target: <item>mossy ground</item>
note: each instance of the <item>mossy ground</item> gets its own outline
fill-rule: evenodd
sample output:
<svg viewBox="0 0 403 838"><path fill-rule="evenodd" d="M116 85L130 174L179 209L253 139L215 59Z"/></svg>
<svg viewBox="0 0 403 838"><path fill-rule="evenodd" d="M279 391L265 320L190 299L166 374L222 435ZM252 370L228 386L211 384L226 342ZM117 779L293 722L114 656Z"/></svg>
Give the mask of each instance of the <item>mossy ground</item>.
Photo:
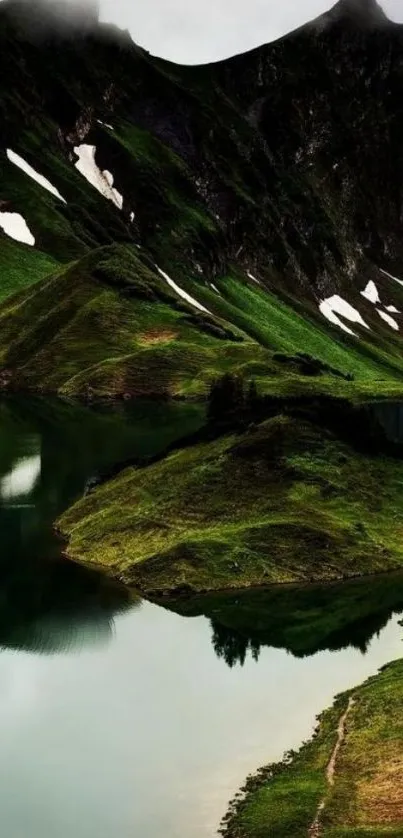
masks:
<svg viewBox="0 0 403 838"><path fill-rule="evenodd" d="M403 698L403 660L389 665L362 686L339 697L332 708L322 715L316 736L282 764L269 767L247 781L245 796L233 804L222 832L230 838L306 838L320 802L325 799L325 808L321 818L321 837L326 838L380 838L401 836L403 827L403 796L401 779L403 770L403 726L401 709ZM346 725L346 734L337 758L334 785L326 783L326 770L336 742L338 724L351 696L354 700Z"/></svg>
<svg viewBox="0 0 403 838"><path fill-rule="evenodd" d="M208 283L185 278L180 281L185 290L206 306L210 314L198 311L181 298L161 277L149 255L127 243L95 249L72 264L56 266L54 260L37 251L21 250L20 262L16 257L15 245L8 243L1 256L7 262L0 313L0 368L3 372L3 381L11 386L81 398L112 398L124 395L141 396L204 398L212 382L228 371L256 381L260 393L280 396L329 393L351 398L400 395L403 389L403 361L393 351L363 343L349 345L328 333L317 317L303 316L288 303L249 283L239 276L219 281L220 294L211 289ZM300 354L301 349L317 365L314 374ZM49 275L34 284L33 269ZM21 291L9 297L8 291L21 285Z"/></svg>
<svg viewBox="0 0 403 838"><path fill-rule="evenodd" d="M400 515L403 487L401 462L391 458L360 453L308 419L279 414L243 434L234 434L173 452L164 459L144 469L128 469L70 510L60 521L61 530L69 539L69 555L75 559L104 566L108 572L149 593L171 592L178 589L193 591L234 588L281 582L340 579L403 567Z"/></svg>
<svg viewBox="0 0 403 838"><path fill-rule="evenodd" d="M104 398L151 395L167 398L178 396L205 395L212 380L230 369L246 375L257 366L270 368L270 353L236 328L232 329L213 316L198 313L176 295L158 274L139 257L137 249L127 246L114 246L97 250L70 266L60 267L57 272L36 285L4 301L0 308L0 366L8 373L13 388L24 388L86 398Z"/></svg>
<svg viewBox="0 0 403 838"><path fill-rule="evenodd" d="M0 246L0 303L8 297L29 286L55 271L57 264L55 260L45 253L27 246L23 247L5 236L1 235Z"/></svg>

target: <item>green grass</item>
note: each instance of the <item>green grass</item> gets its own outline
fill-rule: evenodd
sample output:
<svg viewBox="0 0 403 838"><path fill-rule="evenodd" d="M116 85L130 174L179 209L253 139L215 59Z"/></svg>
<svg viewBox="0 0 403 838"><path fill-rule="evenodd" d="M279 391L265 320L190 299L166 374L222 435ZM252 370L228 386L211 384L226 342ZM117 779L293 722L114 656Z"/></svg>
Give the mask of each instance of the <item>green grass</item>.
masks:
<svg viewBox="0 0 403 838"><path fill-rule="evenodd" d="M312 741L304 745L300 751L278 765L269 766L247 781L243 796L233 803L223 826L223 834L229 838L305 838L314 819L320 801L324 798L326 803L321 823L322 838L382 838L387 835L396 838L402 834L402 788L401 784L403 729L401 710L403 695L403 660L389 665L363 685L339 697L332 708L321 716L318 730ZM336 742L338 722L352 694L355 702L348 718L345 738L337 760L334 787L325 782L325 772Z"/></svg>
<svg viewBox="0 0 403 838"><path fill-rule="evenodd" d="M307 300L304 307L299 301L277 295L268 289L246 281L238 275L228 275L214 281L222 296L203 290L199 291L200 300L207 305L213 303L215 311L236 325L262 345L274 351L291 355L303 351L336 369L353 375L358 382L372 381L375 389L382 380L398 380L403 387L403 364L398 343L394 343L393 336L389 336L387 341L379 328L368 336L365 329L357 330L358 339L347 339L337 327L332 327Z"/></svg>
<svg viewBox="0 0 403 838"><path fill-rule="evenodd" d="M400 461L358 453L325 430L307 420L281 414L239 437L233 435L171 453L167 458L143 470L129 469L68 512L59 525L69 540L69 554L77 560L104 566L106 571L147 592L157 594L185 589L192 591L247 587L269 583L340 579L403 567L402 529L399 522L403 491L403 467Z"/></svg>
<svg viewBox="0 0 403 838"><path fill-rule="evenodd" d="M333 707L321 716L319 728L312 741L304 745L298 754L292 755L292 761L269 767L247 781L245 795L231 806L223 832L229 838L306 838L309 826L313 822L319 802L324 798L326 803L322 819L321 837L326 838L382 838L387 835L396 838L402 834L403 816L402 812L403 796L401 780L403 737L403 724L401 710L403 698L403 660L389 665L363 685L339 697ZM325 782L325 771L336 741L338 723L352 694L354 703L347 722L346 736L336 762L335 783L332 787Z"/></svg>
<svg viewBox="0 0 403 838"><path fill-rule="evenodd" d="M146 396L204 398L213 380L229 371L242 375L246 380L255 378L260 394L283 396L329 394L352 399L400 396L403 388L403 370L391 355L387 361L373 350L332 340L323 325L301 315L272 294L250 286L238 278L228 278L220 282L221 296L211 290L207 284L186 278L179 283L209 309L211 315L198 312L178 296L159 275L147 254L129 245L115 245L94 250L72 264L56 266L51 257L6 241L1 258L6 265L3 299L0 303L0 365L13 387L54 393L83 399ZM315 376L307 374L297 354L302 349L318 362ZM48 275L34 284L39 269Z"/></svg>
<svg viewBox="0 0 403 838"><path fill-rule="evenodd" d="M22 246L20 266L5 252L15 246L5 242L3 258L8 260L0 301L48 273L47 256L66 266L103 246L141 244L143 261L157 262L212 311L216 322L245 339L236 358L231 346L189 323L180 325L181 338L158 348L127 339L129 331L152 321L152 329L177 328L178 322L161 303L142 307L136 320L127 290L117 287L113 296L82 289L83 277L73 268L34 300L18 300L19 340L0 312L5 334L0 350L11 374L17 347L25 358L24 331L32 344L32 315L36 317L35 357L16 373L15 385L92 398L121 395L123 386L134 395L144 393L146 378L162 376L156 383L158 394L203 397L212 377L233 368L257 379L260 391L284 396L294 392L335 392L353 397L401 394L403 386L402 334L395 334L360 295L370 270L381 288L383 302L402 304L401 290L380 276L364 254L358 231L345 225L338 186L322 160L311 170L285 165L281 154L269 152L260 128L247 118L243 98L221 74L220 67L186 68L159 61L102 29L90 39L63 43L57 52L35 43L27 49L4 9L0 40L7 73L1 92L1 108L11 147L57 185L67 204L61 203L6 159L2 158L2 200L24 215L37 240L37 249L30 263ZM125 200L122 213L100 195L74 167L74 146L81 141L96 145L100 164L110 169ZM317 309L322 288L337 290L362 311L372 330L357 330L358 339L350 338L322 318ZM311 379L277 364L272 355L279 352L292 356L301 350L356 379L352 386L329 374ZM57 312L50 298L66 292L66 275L76 286ZM261 278L261 288L245 278L248 267ZM297 139L284 128L285 147ZM373 239L383 236L374 221ZM218 286L221 296L212 291L211 282ZM119 66L118 85L112 71ZM113 336L111 323L120 320ZM60 314L60 336L55 335ZM99 122L113 124L111 131Z"/></svg>
<svg viewBox="0 0 403 838"><path fill-rule="evenodd" d="M212 317L196 313L173 292L160 276L141 259L137 250L128 246L114 246L95 251L72 265L60 267L57 272L34 286L6 299L0 306L0 364L10 377L13 387L37 390L84 398L109 398L127 395L131 397L151 395L163 398L175 396L198 396L206 394L211 381L228 370L245 373L256 364L262 369L270 366L270 354L247 336L240 338L239 333Z"/></svg>
<svg viewBox="0 0 403 838"><path fill-rule="evenodd" d="M23 246L5 236L1 235L0 244L0 303L9 296L31 285L55 271L57 264L52 257L43 252L27 246Z"/></svg>
<svg viewBox="0 0 403 838"><path fill-rule="evenodd" d="M227 816L222 826L222 833L229 838L299 838L307 838L309 827L314 819L317 808L326 790L325 770L336 741L337 722L343 705L341 701L334 709L323 716L319 733L313 741L305 745L298 754L288 754L283 763L270 765L248 778L245 785L242 789L243 795L231 805Z"/></svg>
<svg viewBox="0 0 403 838"><path fill-rule="evenodd" d="M109 201L101 196L76 169L72 162L62 153L61 149L55 150L53 146L54 128L49 119L45 118L33 129L19 132L18 144L13 144L13 149L57 187L67 202L63 203L7 159L2 161L2 197L7 200L10 209L22 214L36 239L36 249L48 254L56 260L65 263L81 257L89 250L115 241L130 240L131 236L121 216Z"/></svg>

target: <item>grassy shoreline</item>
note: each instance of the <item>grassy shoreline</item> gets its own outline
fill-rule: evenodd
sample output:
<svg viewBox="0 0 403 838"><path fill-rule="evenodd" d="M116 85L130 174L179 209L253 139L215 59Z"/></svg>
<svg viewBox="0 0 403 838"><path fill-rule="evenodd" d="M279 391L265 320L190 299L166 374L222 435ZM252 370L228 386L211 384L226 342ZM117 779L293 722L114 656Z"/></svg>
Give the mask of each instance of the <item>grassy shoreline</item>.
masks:
<svg viewBox="0 0 403 838"><path fill-rule="evenodd" d="M324 838L377 838L402 836L403 820L403 794L401 780L403 769L403 725L401 714L403 695L403 659L387 665L362 685L337 697L333 706L321 715L313 738L297 751L286 755L282 763L267 766L248 778L240 794L236 796L223 822L221 832L224 838L292 838L304 838L316 834ZM312 828L317 817L319 830L315 833ZM334 776L329 773L333 756Z"/></svg>
<svg viewBox="0 0 403 838"><path fill-rule="evenodd" d="M403 568L400 514L403 486L403 470L400 445L393 457L393 446L374 454L379 440L365 428L363 415L347 413L334 400L318 412L305 405L295 411L276 413L257 425L230 430L210 439L205 433L184 447L177 447L143 467L129 466L62 515L57 527L68 541L67 553L70 558L103 568L107 573L151 596L256 587L280 583L340 580Z"/></svg>

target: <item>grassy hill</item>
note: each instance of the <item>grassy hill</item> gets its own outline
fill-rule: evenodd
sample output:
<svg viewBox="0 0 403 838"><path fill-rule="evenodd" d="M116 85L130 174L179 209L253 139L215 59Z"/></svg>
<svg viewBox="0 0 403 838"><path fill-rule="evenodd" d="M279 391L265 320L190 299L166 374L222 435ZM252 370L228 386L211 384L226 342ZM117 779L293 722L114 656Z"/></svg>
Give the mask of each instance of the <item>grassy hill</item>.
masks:
<svg viewBox="0 0 403 838"><path fill-rule="evenodd" d="M403 563L399 522L401 501L402 463L380 453L377 457L340 440L330 425L339 409L336 399L329 405L327 417L296 406L283 414L279 405L273 417L246 432L188 446L145 468L129 468L77 504L58 523L63 534L69 538L68 553L73 559L100 566L108 573L152 595L247 587L271 583L339 579L400 568ZM350 429L354 424L354 414L341 411L337 423ZM365 414L355 419L357 437L365 438ZM375 449L375 439L367 438L370 451Z"/></svg>
<svg viewBox="0 0 403 838"><path fill-rule="evenodd" d="M1 336L0 350L6 385L16 388L36 389L85 398L152 395L160 398L205 393L209 382L230 368L248 375L248 369L260 369L262 375L271 362L269 353L237 328L230 328L217 317L196 310L174 292L153 266L147 265L133 246L113 246L95 251L75 263L60 268L46 279L8 299L0 307Z"/></svg>
<svg viewBox="0 0 403 838"><path fill-rule="evenodd" d="M401 395L403 388L403 366L399 334L391 334L390 327L381 320L373 306L354 293L371 329L356 327L357 337L350 337L326 321L309 301L271 290L262 279L259 285L235 267L229 275L215 277L215 283L197 281L183 272L164 274L148 252L131 244L116 244L94 249L76 261L64 264L30 247L7 240L0 257L4 264L3 298L0 302L0 379L3 387L48 392L84 399L146 396L204 398L212 382L228 371L256 381L261 393L284 395L335 393L353 398ZM403 289L383 275L378 284L398 306L403 298ZM10 295L8 290L22 286L20 291Z"/></svg>

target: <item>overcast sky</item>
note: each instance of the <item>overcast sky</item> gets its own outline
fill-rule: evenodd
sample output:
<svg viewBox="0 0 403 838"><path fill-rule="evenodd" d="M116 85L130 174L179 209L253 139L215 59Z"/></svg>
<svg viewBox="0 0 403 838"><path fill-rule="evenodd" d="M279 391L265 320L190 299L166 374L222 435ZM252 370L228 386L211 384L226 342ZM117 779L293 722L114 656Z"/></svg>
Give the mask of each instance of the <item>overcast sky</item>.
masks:
<svg viewBox="0 0 403 838"><path fill-rule="evenodd" d="M123 0L101 0L103 18L130 29L134 40L153 53L178 62L195 63L217 60L275 39L335 5L330 0L201 0ZM381 4L391 19L403 22L403 0L382 0Z"/></svg>

